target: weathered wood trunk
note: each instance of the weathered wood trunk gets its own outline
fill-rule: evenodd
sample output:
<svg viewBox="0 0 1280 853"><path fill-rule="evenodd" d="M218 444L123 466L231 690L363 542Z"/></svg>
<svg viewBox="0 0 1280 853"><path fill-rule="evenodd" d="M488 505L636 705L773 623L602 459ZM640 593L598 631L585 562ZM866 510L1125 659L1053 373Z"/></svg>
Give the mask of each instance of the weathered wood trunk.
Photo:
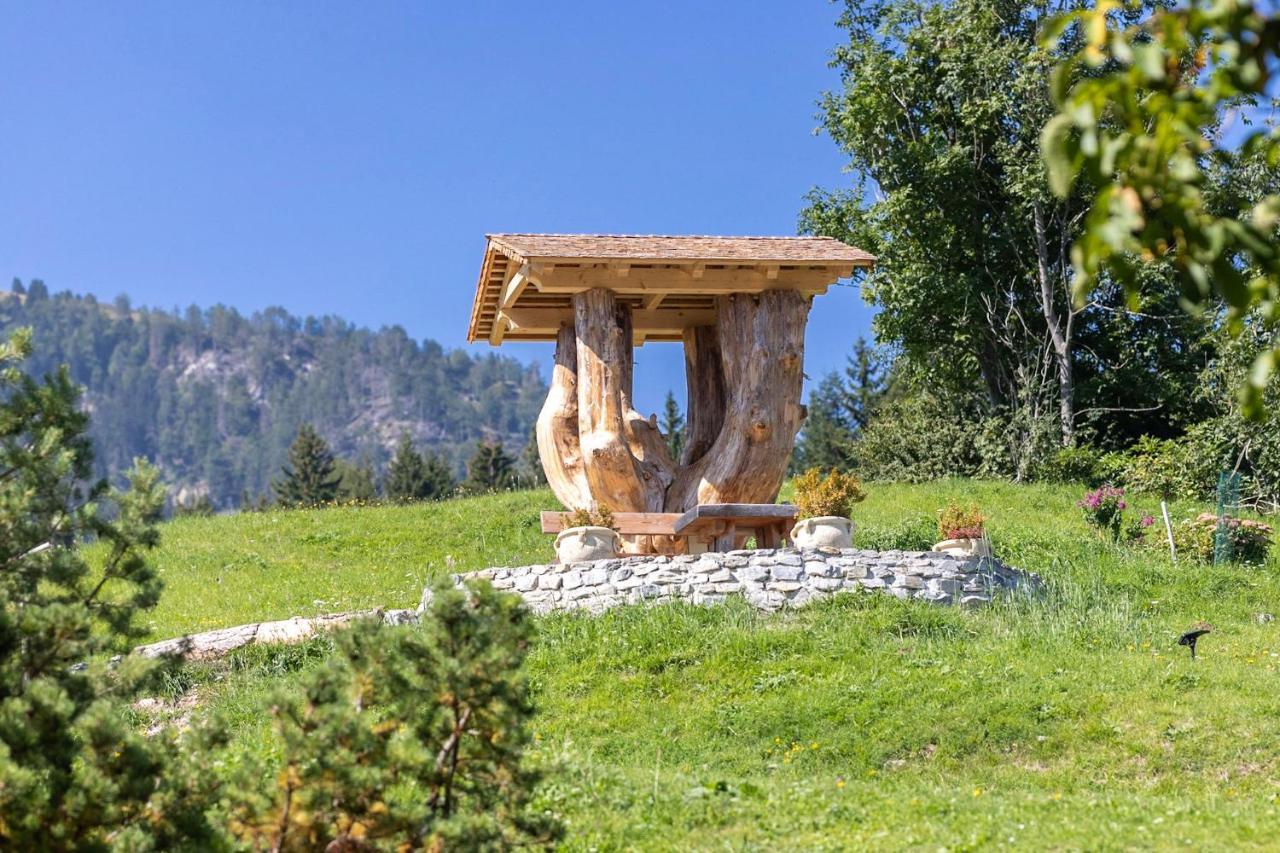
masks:
<svg viewBox="0 0 1280 853"><path fill-rule="evenodd" d="M755 296L733 295L717 299L717 333L727 397L721 429L710 449L678 472L666 495L666 511L684 511L696 505L710 503L767 503L775 500L784 478L795 438L805 416L801 403L804 332L809 302L801 293L776 289Z"/></svg>
<svg viewBox="0 0 1280 853"><path fill-rule="evenodd" d="M711 447L717 438L723 425L727 396L717 330L714 326L697 326L684 331L687 395L686 418L686 443L682 453L681 463L687 465L701 458Z"/></svg>
<svg viewBox="0 0 1280 853"><path fill-rule="evenodd" d="M550 487L563 506L571 508L585 508L591 506L592 500L582 461L578 432L577 345L574 326L566 325L559 330L549 393L537 421L535 430L540 457Z"/></svg>
<svg viewBox="0 0 1280 853"><path fill-rule="evenodd" d="M654 416L647 419L632 408L633 347L631 310L609 290L598 288L574 294L574 326L560 329L550 393L537 423L538 445L551 489L567 508L607 507L616 512L678 512L704 503L764 503L776 500L805 410L800 404L804 329L810 300L789 289L719 297L716 308L717 325L692 328L684 336L689 393L687 446L678 466L671 458ZM628 550L669 549L672 543L630 542Z"/></svg>

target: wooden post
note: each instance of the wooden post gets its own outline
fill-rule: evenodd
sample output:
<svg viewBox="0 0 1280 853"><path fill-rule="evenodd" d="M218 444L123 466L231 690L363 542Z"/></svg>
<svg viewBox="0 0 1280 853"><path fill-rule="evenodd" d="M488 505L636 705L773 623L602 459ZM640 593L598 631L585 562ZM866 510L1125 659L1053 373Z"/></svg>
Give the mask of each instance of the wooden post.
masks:
<svg viewBox="0 0 1280 853"><path fill-rule="evenodd" d="M798 291L778 290L718 297L716 307L717 326L699 326L684 333L689 381L689 441L680 467L671 459L655 418L646 419L632 408L633 339L631 310L608 289L597 288L573 294L574 325L560 328L550 393L537 423L537 441L550 486L566 508L605 506L616 512L681 512L705 503L768 503L776 500L805 410L800 404L804 329L810 300ZM671 544L636 541L627 550L669 549Z"/></svg>
<svg viewBox="0 0 1280 853"><path fill-rule="evenodd" d="M667 511L681 511L705 503L766 503L775 500L784 478L794 441L805 414L800 402L802 385L803 343L809 300L795 291L775 290L753 295L733 295L717 299L717 333L727 395L723 424L713 445L702 457L679 470L666 496Z"/></svg>
<svg viewBox="0 0 1280 853"><path fill-rule="evenodd" d="M540 456L549 486L563 506L573 509L591 507L592 500L582 461L578 432L577 345L574 327L566 324L558 332L550 389L536 424L535 432Z"/></svg>
<svg viewBox="0 0 1280 853"><path fill-rule="evenodd" d="M615 511L661 512L665 487L653 461L637 459L630 449L623 392L630 378L632 342L624 333L619 317L619 308L613 291L596 288L573 295L578 357L578 433L587 480L593 499Z"/></svg>
<svg viewBox="0 0 1280 853"><path fill-rule="evenodd" d="M680 464L687 465L700 459L710 448L718 436L723 424L727 397L717 331L714 326L697 326L685 330L683 337L687 381L686 440Z"/></svg>

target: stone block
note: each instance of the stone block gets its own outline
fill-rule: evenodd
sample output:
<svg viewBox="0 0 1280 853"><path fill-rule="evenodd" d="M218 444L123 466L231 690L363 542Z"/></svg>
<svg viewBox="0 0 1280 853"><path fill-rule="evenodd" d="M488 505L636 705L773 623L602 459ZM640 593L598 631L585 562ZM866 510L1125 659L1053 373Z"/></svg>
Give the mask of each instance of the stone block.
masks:
<svg viewBox="0 0 1280 853"><path fill-rule="evenodd" d="M515 589L522 592L527 592L533 590L537 585L539 576L531 574L517 577L514 582Z"/></svg>
<svg viewBox="0 0 1280 853"><path fill-rule="evenodd" d="M538 577L538 588L541 590L557 590L562 586L563 580L563 576L556 574L550 574L546 575L542 575Z"/></svg>
<svg viewBox="0 0 1280 853"><path fill-rule="evenodd" d="M791 564L789 563L776 565L771 571L772 577L775 581L797 581L804 576L804 570L801 564Z"/></svg>

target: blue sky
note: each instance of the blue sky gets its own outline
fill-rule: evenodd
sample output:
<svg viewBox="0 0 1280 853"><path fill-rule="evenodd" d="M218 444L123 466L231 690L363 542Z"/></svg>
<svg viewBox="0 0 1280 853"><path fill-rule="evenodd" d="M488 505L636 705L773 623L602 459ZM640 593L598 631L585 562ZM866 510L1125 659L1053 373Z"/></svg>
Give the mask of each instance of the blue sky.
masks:
<svg viewBox="0 0 1280 853"><path fill-rule="evenodd" d="M0 277L41 278L51 287L165 307L225 303L246 312L278 304L297 314L336 314L371 328L400 323L414 337L462 345L486 231L791 234L808 188L842 183L843 160L828 138L814 135L817 97L839 83L826 61L841 32L833 26L839 9L823 0L766 0L617 3L582 2L170 3L81 4L0 2L0 109L6 131L0 162ZM854 288L840 287L816 301L807 339L807 372L812 378L842 364L853 338L868 331L871 313ZM667 388L684 386L679 345L650 344L637 352L637 402L646 412L657 409ZM501 351L547 366L551 345L523 344Z"/></svg>

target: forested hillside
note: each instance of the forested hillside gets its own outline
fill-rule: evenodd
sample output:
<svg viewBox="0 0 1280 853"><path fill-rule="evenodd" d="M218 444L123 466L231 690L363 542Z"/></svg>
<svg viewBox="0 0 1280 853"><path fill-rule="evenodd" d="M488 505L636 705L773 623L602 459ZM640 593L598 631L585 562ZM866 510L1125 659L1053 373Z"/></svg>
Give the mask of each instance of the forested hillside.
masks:
<svg viewBox="0 0 1280 853"><path fill-rule="evenodd" d="M43 282L13 283L11 291L0 293L0 324L5 332L19 326L33 327L37 351L29 366L37 376L68 363L73 380L85 387L99 474L115 476L139 455L156 461L175 494L193 497L206 493L217 507L226 507L267 492L301 423L313 423L338 456L354 460L366 457L380 470L402 432L407 430L419 447L441 453L458 471L478 439L500 440L514 456L527 442L546 387L536 368L496 355L476 357L431 341L416 342L398 325L372 332L335 317L296 317L277 307L247 317L224 306L178 312L133 308L123 297L110 304L66 292L51 295Z"/></svg>

